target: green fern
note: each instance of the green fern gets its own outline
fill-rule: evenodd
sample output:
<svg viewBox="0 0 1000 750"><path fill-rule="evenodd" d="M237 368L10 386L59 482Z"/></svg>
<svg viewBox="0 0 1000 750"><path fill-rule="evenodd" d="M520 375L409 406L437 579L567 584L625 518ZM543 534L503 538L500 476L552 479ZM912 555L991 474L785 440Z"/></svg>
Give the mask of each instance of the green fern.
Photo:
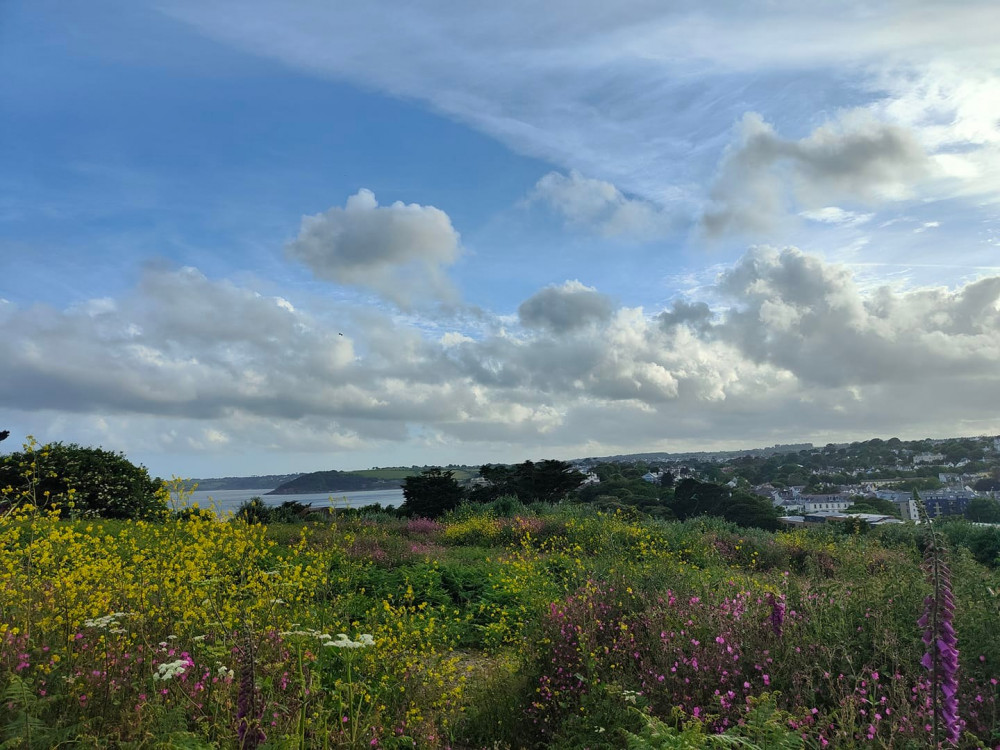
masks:
<svg viewBox="0 0 1000 750"><path fill-rule="evenodd" d="M17 674L9 676L9 682L0 699L4 705L13 713L3 727L3 741L0 745L0 750L12 750L16 748L34 748L51 747L51 731L38 716L41 700Z"/></svg>
<svg viewBox="0 0 1000 750"><path fill-rule="evenodd" d="M751 699L753 706L743 726L734 727L719 735L707 730L704 723L694 718L683 722L679 730L656 718L643 714L645 725L639 734L624 731L628 750L700 750L704 748L742 748L746 750L801 750L805 745L801 736L789 728L787 722L789 715L777 708L774 696L765 695L756 700Z"/></svg>

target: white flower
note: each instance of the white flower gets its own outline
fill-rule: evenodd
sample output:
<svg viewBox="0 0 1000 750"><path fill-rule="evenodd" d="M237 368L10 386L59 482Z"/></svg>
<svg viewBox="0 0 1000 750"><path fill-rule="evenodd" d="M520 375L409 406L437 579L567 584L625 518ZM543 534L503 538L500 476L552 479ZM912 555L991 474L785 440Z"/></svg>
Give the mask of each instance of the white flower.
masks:
<svg viewBox="0 0 1000 750"><path fill-rule="evenodd" d="M157 668L157 673L153 674L153 679L168 680L185 673L190 663L186 660L183 659L172 662L159 664Z"/></svg>
<svg viewBox="0 0 1000 750"><path fill-rule="evenodd" d="M325 646L332 646L332 647L353 649L371 646L375 644L374 637L370 634L362 634L358 636L359 640L353 641L344 633L338 633L336 640L330 640L324 643Z"/></svg>
<svg viewBox="0 0 1000 750"><path fill-rule="evenodd" d="M106 629L112 626L117 627L119 619L128 616L123 612L117 612L100 617L89 619L83 621L83 627L91 628ZM123 631L111 631L114 632L125 632Z"/></svg>

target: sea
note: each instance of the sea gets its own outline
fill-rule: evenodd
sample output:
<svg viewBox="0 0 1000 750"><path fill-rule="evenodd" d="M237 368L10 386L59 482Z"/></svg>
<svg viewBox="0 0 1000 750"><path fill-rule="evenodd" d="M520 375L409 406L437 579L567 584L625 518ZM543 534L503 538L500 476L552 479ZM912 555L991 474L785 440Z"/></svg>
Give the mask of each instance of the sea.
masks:
<svg viewBox="0 0 1000 750"><path fill-rule="evenodd" d="M295 501L305 504L311 504L317 509L333 507L341 508L358 507L379 503L383 506L400 506L403 501L403 493L401 488L393 489L328 493L266 495L270 489L195 491L188 502L197 502L200 508L214 508L219 515L224 515L229 511L235 512L242 503L258 495L267 506L278 506L287 501Z"/></svg>

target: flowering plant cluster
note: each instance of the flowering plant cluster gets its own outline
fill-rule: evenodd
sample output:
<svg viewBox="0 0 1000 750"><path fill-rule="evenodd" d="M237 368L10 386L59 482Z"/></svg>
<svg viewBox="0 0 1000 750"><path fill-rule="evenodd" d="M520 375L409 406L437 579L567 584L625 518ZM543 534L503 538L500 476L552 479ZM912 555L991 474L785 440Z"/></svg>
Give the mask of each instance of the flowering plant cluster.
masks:
<svg viewBox="0 0 1000 750"><path fill-rule="evenodd" d="M0 520L0 727L7 746L43 747L100 736L109 746L144 746L156 743L218 747L619 747L638 742L698 742L719 735L720 743L754 747L923 747L938 741L962 746L1000 747L1000 642L995 636L1000 575L959 546L945 558L943 540L934 538L922 563L911 537L899 531L838 535L822 531L752 532L712 521L660 522L570 505L515 509L517 516L466 507L438 521L340 514L318 521L266 526L199 512L152 521L65 519L38 504L24 503Z"/></svg>

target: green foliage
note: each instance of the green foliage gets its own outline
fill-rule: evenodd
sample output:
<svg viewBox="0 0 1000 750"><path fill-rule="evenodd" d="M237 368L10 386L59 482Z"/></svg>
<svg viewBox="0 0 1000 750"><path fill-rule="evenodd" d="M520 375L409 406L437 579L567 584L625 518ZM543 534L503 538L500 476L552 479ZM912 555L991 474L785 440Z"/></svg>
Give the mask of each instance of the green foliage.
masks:
<svg viewBox="0 0 1000 750"><path fill-rule="evenodd" d="M673 501L670 506L677 518L682 520L702 515L718 516L741 526L776 530L780 526L771 503L765 498L739 490L711 483L705 483L689 478L682 481L675 489Z"/></svg>
<svg viewBox="0 0 1000 750"><path fill-rule="evenodd" d="M766 693L760 697L751 699L752 707L748 714L744 725L735 727L719 734L708 731L704 723L696 719L685 719L679 711L676 723L680 725L678 729L657 718L643 714L644 724L641 733L624 732L628 750L699 750L703 748L743 748L747 750L796 750L806 747L801 735L787 726L792 715L777 708L775 696Z"/></svg>
<svg viewBox="0 0 1000 750"><path fill-rule="evenodd" d="M265 504L260 496L255 496L244 502L240 505L235 515L236 518L251 524L268 524L271 520L271 513L272 509Z"/></svg>
<svg viewBox="0 0 1000 750"><path fill-rule="evenodd" d="M992 477L988 477L976 481L972 488L978 492L993 492L1000 491L1000 479Z"/></svg>
<svg viewBox="0 0 1000 750"><path fill-rule="evenodd" d="M411 476L406 478L403 486L404 502L401 507L401 512L410 516L436 518L457 507L464 497L464 492L455 479L452 471L443 471L439 468L435 467L424 471L418 476Z"/></svg>
<svg viewBox="0 0 1000 750"><path fill-rule="evenodd" d="M51 731L38 716L42 701L18 675L12 674L0 699L10 712L10 717L3 728L3 741L0 748L42 748L50 746Z"/></svg>
<svg viewBox="0 0 1000 750"><path fill-rule="evenodd" d="M8 507L30 502L41 507L62 509L69 516L96 516L119 519L148 519L162 517L166 509L166 498L161 479L151 479L145 467L133 465L122 453L60 442L42 446L26 445L24 450L0 457L0 490L4 490L0 504Z"/></svg>
<svg viewBox="0 0 1000 750"><path fill-rule="evenodd" d="M887 500L873 497L855 498L855 502L844 511L847 513L865 513L889 515L899 518L900 514L898 506Z"/></svg>
<svg viewBox="0 0 1000 750"><path fill-rule="evenodd" d="M928 490L940 489L942 486L941 482L934 476L927 476L925 477L917 477L909 479L891 485L887 488L899 491Z"/></svg>
<svg viewBox="0 0 1000 750"><path fill-rule="evenodd" d="M580 472L573 470L570 464L555 460L544 460L536 463L528 461L512 466L486 464L480 468L480 477L486 480L487 484L474 488L470 494L470 499L474 502L490 502L505 495L517 497L522 503L537 502L558 502L566 498L568 494L579 487L584 478Z"/></svg>
<svg viewBox="0 0 1000 750"><path fill-rule="evenodd" d="M311 506L297 501L285 501L277 506L268 506L259 495L241 503L235 514L236 518L252 524L292 524L302 522L309 514ZM347 509L354 515L359 515L361 509Z"/></svg>
<svg viewBox="0 0 1000 750"><path fill-rule="evenodd" d="M970 521L988 523L1000 523L1000 502L991 498L974 498L969 503L966 509L965 515Z"/></svg>
<svg viewBox="0 0 1000 750"><path fill-rule="evenodd" d="M740 526L733 516L752 516L758 509L738 490L690 480L677 490L685 522L648 521L635 505L610 515L584 503L523 504L509 495L489 504L462 504L436 521L400 518L379 509L339 511L316 524L297 523L304 506L286 502L284 515L255 497L239 510L244 522L227 523L193 510L160 524L58 520L41 514L0 517L0 747L240 747L236 731L241 696L256 690L267 747L426 747L677 748L926 747L921 636L915 622L928 588L919 567L920 526L875 527L862 536L828 526L773 532ZM988 569L1000 550L1000 529L949 520L936 526L952 541L956 630L961 648L964 746L996 746L1000 695L992 680L1000 660L995 624L1000 616L1000 571ZM335 633L372 635L371 647L344 651L320 645ZM189 680L155 679L152 674L181 654L191 657ZM606 482L632 482L636 467L621 467ZM251 662L240 654L250 637L257 639ZM243 687L241 666L255 668Z"/></svg>

